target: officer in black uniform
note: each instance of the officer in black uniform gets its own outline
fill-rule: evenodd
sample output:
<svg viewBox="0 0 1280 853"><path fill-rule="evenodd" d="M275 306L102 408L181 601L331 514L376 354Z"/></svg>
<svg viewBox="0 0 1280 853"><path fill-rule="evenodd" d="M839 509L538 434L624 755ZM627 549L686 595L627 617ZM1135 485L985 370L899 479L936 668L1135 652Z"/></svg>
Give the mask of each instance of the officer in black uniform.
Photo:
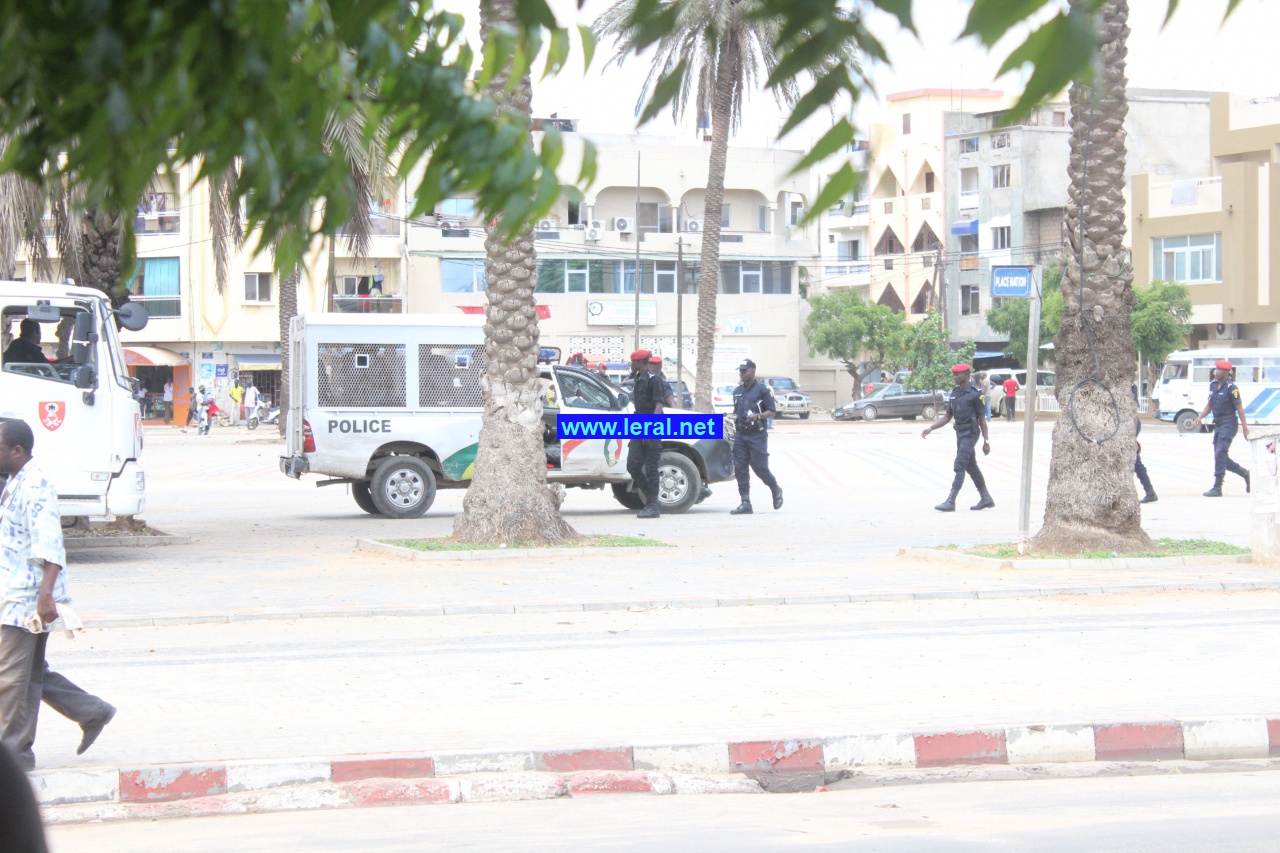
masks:
<svg viewBox="0 0 1280 853"><path fill-rule="evenodd" d="M1156 502L1158 498L1155 492L1146 467L1141 458L1141 445L1137 442L1137 448L1134 471L1144 489L1145 495L1138 501L1143 504ZM1135 404L1139 402L1138 389L1136 383L1131 383L1131 391ZM1135 414L1135 436L1139 435L1141 430L1141 418Z"/></svg>
<svg viewBox="0 0 1280 853"><path fill-rule="evenodd" d="M754 472L771 490L774 509L780 509L783 504L783 493L768 465L768 442L766 428L767 420L776 416L776 403L768 385L755 381L756 364L749 358L739 364L740 384L734 390L735 435L732 452L735 472L742 503L731 514L751 514L753 510L750 500L750 471Z"/></svg>
<svg viewBox="0 0 1280 853"><path fill-rule="evenodd" d="M1238 431L1242 428L1245 440L1250 436L1238 388L1229 378L1234 366L1228 360L1218 360L1215 365L1209 391L1209 401L1193 423L1195 428L1199 428L1203 417L1212 411L1214 416L1214 437L1215 479L1213 487L1203 494L1209 497L1221 497L1225 472L1230 471L1244 478L1247 492L1251 491L1250 471L1229 458L1229 448Z"/></svg>
<svg viewBox="0 0 1280 853"><path fill-rule="evenodd" d="M659 461L661 453L661 441L656 439L630 439L628 445L627 469L636 487L643 494L647 505L638 513L637 518L659 518ZM629 378L633 381L632 397L635 414L662 414L665 401L665 382L649 373L650 350L635 350L631 355L632 372Z"/></svg>
<svg viewBox="0 0 1280 853"><path fill-rule="evenodd" d="M995 505L989 493L983 476L977 464L975 449L979 432L983 439L983 454L990 454L987 422L985 418L986 405L983 394L970 383L970 367L966 363L952 366L954 387L947 397L944 416L923 430L922 437L927 438L931 432L953 421L957 439L957 450L953 468L955 473L949 497L934 509L948 513L955 510L955 500L964 482L965 474L969 475L980 494L980 500L970 510L981 510Z"/></svg>

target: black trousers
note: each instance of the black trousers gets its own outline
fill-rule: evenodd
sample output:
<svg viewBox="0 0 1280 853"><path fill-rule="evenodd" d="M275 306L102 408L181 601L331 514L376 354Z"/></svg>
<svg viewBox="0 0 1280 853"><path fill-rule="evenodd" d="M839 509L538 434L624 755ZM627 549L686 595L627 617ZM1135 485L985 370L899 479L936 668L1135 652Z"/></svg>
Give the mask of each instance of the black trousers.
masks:
<svg viewBox="0 0 1280 853"><path fill-rule="evenodd" d="M658 502L659 474L658 470L661 453L661 440L631 439L628 444L628 455L627 468L636 488L643 492L647 502L651 504Z"/></svg>
<svg viewBox="0 0 1280 853"><path fill-rule="evenodd" d="M953 491L958 492L963 486L966 472L981 493L986 493L985 480L977 464L976 448L980 433L976 431L956 432L957 446L956 456L953 465L954 476L952 486Z"/></svg>
<svg viewBox="0 0 1280 853"><path fill-rule="evenodd" d="M744 500L749 497L750 487L750 472L754 471L757 477L772 490L778 483L768 467L768 441L766 432L739 432L735 435L732 454L739 493Z"/></svg>
<svg viewBox="0 0 1280 853"><path fill-rule="evenodd" d="M1228 452L1239 428L1237 422L1232 421L1219 424L1215 426L1213 439L1215 466L1214 472L1215 478L1223 478L1228 471L1244 477L1247 469L1230 459Z"/></svg>

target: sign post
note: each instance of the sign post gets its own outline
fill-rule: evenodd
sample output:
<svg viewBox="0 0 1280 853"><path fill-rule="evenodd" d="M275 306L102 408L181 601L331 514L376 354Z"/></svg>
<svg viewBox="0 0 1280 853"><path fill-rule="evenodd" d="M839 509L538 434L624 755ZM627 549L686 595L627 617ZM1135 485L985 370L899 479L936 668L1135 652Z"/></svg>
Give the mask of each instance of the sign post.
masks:
<svg viewBox="0 0 1280 853"><path fill-rule="evenodd" d="M1028 266L992 266L991 292L993 297L1029 299L1027 374L1024 409L1024 436L1019 508L1019 554L1025 554L1028 546L1030 522L1031 483L1037 392L1040 319L1039 269Z"/></svg>

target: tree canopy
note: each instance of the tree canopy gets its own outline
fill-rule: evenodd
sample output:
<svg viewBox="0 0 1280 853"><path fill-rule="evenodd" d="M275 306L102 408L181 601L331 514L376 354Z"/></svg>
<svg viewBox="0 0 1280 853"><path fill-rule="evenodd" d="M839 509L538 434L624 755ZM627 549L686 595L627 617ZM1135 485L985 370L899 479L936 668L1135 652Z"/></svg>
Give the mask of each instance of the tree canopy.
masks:
<svg viewBox="0 0 1280 853"><path fill-rule="evenodd" d="M903 383L909 390L941 390L951 386L951 367L958 363L972 364L976 347L973 341L966 341L958 351L951 349L949 332L944 328L941 314L935 311L929 311L925 319L914 323L905 324L899 337L896 351L892 356L899 366L911 372Z"/></svg>
<svg viewBox="0 0 1280 853"><path fill-rule="evenodd" d="M1153 364L1164 362L1171 353L1184 348L1192 328L1190 320L1192 306L1188 288L1181 284L1157 280L1144 288L1135 288L1137 303L1131 315L1132 330L1135 348L1145 360Z"/></svg>
<svg viewBox="0 0 1280 853"><path fill-rule="evenodd" d="M987 324L993 331L1009 336L1009 343L1005 350L1006 355L1025 365L1028 357L1028 331L1030 310L1029 299L1011 298L988 310L986 317ZM1061 289L1063 270L1061 264L1052 264L1044 269L1041 285L1040 354L1041 361L1052 361L1053 350L1049 348L1059 328L1064 309L1064 304Z"/></svg>
<svg viewBox="0 0 1280 853"><path fill-rule="evenodd" d="M889 358L897 352L904 321L903 315L894 312L889 307L865 301L854 290L842 290L809 298L810 314L806 321L805 332L811 355L819 353L843 363L847 371L860 382L872 370L889 366ZM864 352L871 356L866 362L861 358Z"/></svg>

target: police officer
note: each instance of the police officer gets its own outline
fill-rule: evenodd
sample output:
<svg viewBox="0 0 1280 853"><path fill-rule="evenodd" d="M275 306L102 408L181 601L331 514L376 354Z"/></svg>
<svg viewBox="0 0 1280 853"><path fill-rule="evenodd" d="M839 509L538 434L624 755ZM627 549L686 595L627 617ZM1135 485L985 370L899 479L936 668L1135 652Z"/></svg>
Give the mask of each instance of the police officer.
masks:
<svg viewBox="0 0 1280 853"><path fill-rule="evenodd" d="M628 444L628 455L627 468L633 482L646 499L646 506L636 515L639 519L659 518L659 461L661 453L661 441L656 439L631 439ZM635 350L631 355L632 370L629 378L633 381L632 397L636 414L662 414L670 391L664 381L649 372L650 350Z"/></svg>
<svg viewBox="0 0 1280 853"><path fill-rule="evenodd" d="M1218 360L1215 365L1209 391L1209 400L1204 409L1193 422L1193 426L1198 429L1204 416L1212 410L1214 417L1214 437L1215 479L1213 487L1203 494L1209 497L1221 497L1225 472L1230 471L1244 478L1247 492L1251 491L1250 473L1247 469L1230 459L1228 455L1230 446L1238 430L1242 429L1246 441L1250 435L1238 388L1230 379L1230 374L1233 369L1232 363L1226 360Z"/></svg>
<svg viewBox="0 0 1280 853"><path fill-rule="evenodd" d="M970 509L981 510L995 505L989 493L983 476L977 465L975 450L979 431L982 435L984 456L990 453L984 394L970 383L970 367L966 363L952 366L954 387L947 397L945 413L941 418L923 430L922 437L927 438L931 432L953 422L957 440L957 450L953 468L955 473L949 497L934 509L948 513L955 510L955 500L964 482L965 474L969 475L980 494L980 501Z"/></svg>
<svg viewBox="0 0 1280 853"><path fill-rule="evenodd" d="M1134 471L1146 494L1138 502L1143 504L1156 502L1158 498L1155 492L1146 467L1141 458L1141 446L1138 442ZM1135 404L1139 403L1138 389L1136 383L1131 383L1131 391ZM1139 435L1141 430L1141 418L1135 414L1135 436Z"/></svg>
<svg viewBox="0 0 1280 853"><path fill-rule="evenodd" d="M783 504L783 493L768 465L768 444L766 426L768 420L776 416L776 403L768 386L755 380L756 363L746 358L738 367L741 383L734 390L735 435L732 454L741 502L730 514L751 514L753 510L750 500L750 471L754 472L771 490L774 509L780 509Z"/></svg>

